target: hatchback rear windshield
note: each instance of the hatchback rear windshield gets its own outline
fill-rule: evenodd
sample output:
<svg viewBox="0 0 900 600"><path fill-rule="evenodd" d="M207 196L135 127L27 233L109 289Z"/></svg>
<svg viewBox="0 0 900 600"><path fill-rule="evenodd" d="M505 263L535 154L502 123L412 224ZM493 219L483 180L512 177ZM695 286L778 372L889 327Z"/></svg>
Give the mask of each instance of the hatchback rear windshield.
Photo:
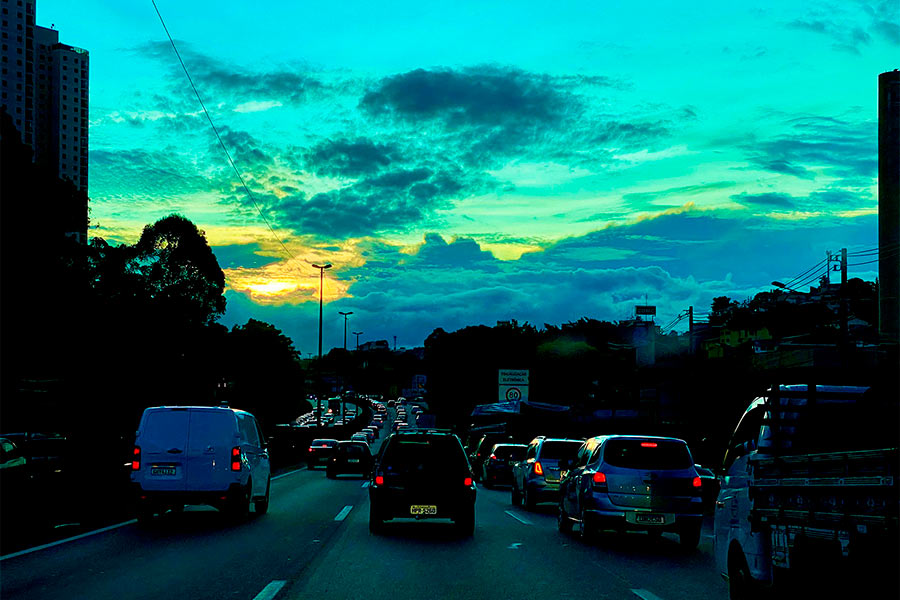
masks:
<svg viewBox="0 0 900 600"><path fill-rule="evenodd" d="M683 442L652 440L632 440L610 440L607 444L604 454L604 462L616 467L651 470L662 470L685 469L690 468L693 462L687 447Z"/></svg>
<svg viewBox="0 0 900 600"><path fill-rule="evenodd" d="M574 458L583 443L579 441L546 441L541 448L541 458L548 459L557 459Z"/></svg>
<svg viewBox="0 0 900 600"><path fill-rule="evenodd" d="M333 447L338 444L336 440L326 439L318 439L311 442L311 446L324 446Z"/></svg>
<svg viewBox="0 0 900 600"><path fill-rule="evenodd" d="M510 459L519 460L524 459L527 448L524 446L519 447L513 446L498 446L493 452L495 456L501 459Z"/></svg>
<svg viewBox="0 0 900 600"><path fill-rule="evenodd" d="M355 456L360 455L368 454L370 451L361 445L355 444L342 444L337 447L337 451L342 454L351 455Z"/></svg>
<svg viewBox="0 0 900 600"><path fill-rule="evenodd" d="M383 468L402 472L449 469L458 470L466 466L467 462L461 446L457 440L451 437L429 438L422 437L414 439L394 439L389 443L381 462Z"/></svg>

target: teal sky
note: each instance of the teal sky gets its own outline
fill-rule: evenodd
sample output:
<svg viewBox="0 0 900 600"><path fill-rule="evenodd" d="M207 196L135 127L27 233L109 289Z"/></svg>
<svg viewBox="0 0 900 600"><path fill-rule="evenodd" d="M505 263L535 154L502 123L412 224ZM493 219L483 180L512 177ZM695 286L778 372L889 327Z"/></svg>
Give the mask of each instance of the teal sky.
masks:
<svg viewBox="0 0 900 600"><path fill-rule="evenodd" d="M768 287L772 279L789 280L843 247L858 253L877 246L877 75L900 66L900 6L889 1L725 3L531 2L332 3L156 2L207 107L256 202L249 200L212 133L150 2L38 1L38 25L57 27L62 42L90 50L90 186L93 234L114 242L134 242L144 225L177 211L204 229L228 278L227 326L256 317L283 329L303 352L312 351L317 331L317 261L333 262L326 287L325 348L342 344L342 311L353 310L351 329L364 332L360 340L398 338L398 345L418 346L431 331L513 318L539 325L586 318L627 319L646 296L665 324L690 305L704 312L715 295L744 299ZM874 280L877 264L851 263L851 275Z"/></svg>

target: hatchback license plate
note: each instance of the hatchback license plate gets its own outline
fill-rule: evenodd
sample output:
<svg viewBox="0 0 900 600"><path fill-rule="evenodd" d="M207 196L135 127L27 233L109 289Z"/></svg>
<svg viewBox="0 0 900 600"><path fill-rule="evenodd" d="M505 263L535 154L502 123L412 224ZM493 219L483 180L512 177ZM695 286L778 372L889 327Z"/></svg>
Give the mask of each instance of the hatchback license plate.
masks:
<svg viewBox="0 0 900 600"><path fill-rule="evenodd" d="M176 469L173 465L173 467L151 467L151 475L156 476L174 476L176 473Z"/></svg>
<svg viewBox="0 0 900 600"><path fill-rule="evenodd" d="M636 517L636 521L642 523L665 524L665 519L664 515L652 514L638 514Z"/></svg>
<svg viewBox="0 0 900 600"><path fill-rule="evenodd" d="M437 514L437 505L410 505L410 514L415 515L433 515Z"/></svg>

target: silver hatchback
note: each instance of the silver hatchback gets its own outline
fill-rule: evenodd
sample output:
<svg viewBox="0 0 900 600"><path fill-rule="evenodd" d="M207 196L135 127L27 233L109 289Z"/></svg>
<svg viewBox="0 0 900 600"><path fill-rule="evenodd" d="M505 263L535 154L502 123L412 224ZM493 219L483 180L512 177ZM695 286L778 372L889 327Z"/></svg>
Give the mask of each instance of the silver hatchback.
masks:
<svg viewBox="0 0 900 600"><path fill-rule="evenodd" d="M702 484L687 445L682 439L664 437L611 435L591 438L582 445L574 462L560 466L566 472L560 484L559 529L567 533L578 523L583 537L589 538L600 529L647 531L653 537L665 531L677 532L683 547L696 548L699 543L703 515Z"/></svg>

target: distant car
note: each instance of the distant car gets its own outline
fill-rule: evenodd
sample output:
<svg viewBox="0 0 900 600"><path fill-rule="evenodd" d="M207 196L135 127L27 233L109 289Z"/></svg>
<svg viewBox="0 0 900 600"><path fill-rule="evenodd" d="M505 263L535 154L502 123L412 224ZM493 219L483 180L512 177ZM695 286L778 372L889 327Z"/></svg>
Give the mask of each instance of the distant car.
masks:
<svg viewBox="0 0 900 600"><path fill-rule="evenodd" d="M307 465L309 470L312 470L319 466L326 465L335 447L339 441L335 439L314 439L310 444L307 453Z"/></svg>
<svg viewBox="0 0 900 600"><path fill-rule="evenodd" d="M370 425L365 428L364 429L372 432L374 439L378 439L380 437L379 430L378 426L374 425Z"/></svg>
<svg viewBox="0 0 900 600"><path fill-rule="evenodd" d="M512 464L524 460L527 448L525 444L495 444L487 460L483 461L481 481L486 488L498 484L509 484L512 480Z"/></svg>
<svg viewBox="0 0 900 600"><path fill-rule="evenodd" d="M538 502L558 502L560 475L560 469L558 464L560 460L574 458L584 440L553 438L538 435L527 447L525 459L512 465L513 477L511 492L511 503L515 505L524 504L527 509L532 510Z"/></svg>
<svg viewBox="0 0 900 600"><path fill-rule="evenodd" d="M713 471L700 465L695 465L695 468L701 480L702 485L701 489L703 501L704 512L708 514L713 514L715 507L715 503L719 493L720 487L720 483L717 477Z"/></svg>
<svg viewBox="0 0 900 600"><path fill-rule="evenodd" d="M681 439L664 437L612 435L594 437L584 442L571 464L563 464L568 470L560 486L558 521L560 531L569 532L578 522L582 538L589 540L600 529L644 531L655 537L666 531L678 532L682 547L693 549L699 544L703 514L701 491L702 483L686 443Z"/></svg>
<svg viewBox="0 0 900 600"><path fill-rule="evenodd" d="M360 441L364 442L368 444L368 437L364 433L358 432L359 433L355 433L350 437L351 441Z"/></svg>
<svg viewBox="0 0 900 600"><path fill-rule="evenodd" d="M476 488L470 467L458 437L446 432L420 431L394 434L386 439L380 455L373 470L369 490L370 511L369 518L370 531L375 534L383 532L385 521L398 518L421 519L443 518L452 520L461 536L474 535Z"/></svg>
<svg viewBox="0 0 900 600"><path fill-rule="evenodd" d="M137 502L137 520L145 524L157 512L170 508L178 509L187 504L206 504L228 512L237 517L246 515L252 502L258 514L268 511L270 492L270 464L265 439L254 416L247 412L224 407L190 406L162 406L145 409L139 424L132 456L131 479Z"/></svg>
<svg viewBox="0 0 900 600"><path fill-rule="evenodd" d="M372 466L372 457L369 445L363 441L340 441L335 448L334 452L328 462L326 472L327 477L332 479L341 474L357 474L368 477Z"/></svg>
<svg viewBox="0 0 900 600"><path fill-rule="evenodd" d="M402 428L404 428L404 429L409 427L407 423L403 421L397 421L393 422L392 428L392 432L396 432Z"/></svg>
<svg viewBox="0 0 900 600"><path fill-rule="evenodd" d="M470 462L477 479L480 480L483 472L483 463L488 457L494 445L500 443L512 443L511 437L507 434L503 433L491 432L476 438L470 449L468 456Z"/></svg>

